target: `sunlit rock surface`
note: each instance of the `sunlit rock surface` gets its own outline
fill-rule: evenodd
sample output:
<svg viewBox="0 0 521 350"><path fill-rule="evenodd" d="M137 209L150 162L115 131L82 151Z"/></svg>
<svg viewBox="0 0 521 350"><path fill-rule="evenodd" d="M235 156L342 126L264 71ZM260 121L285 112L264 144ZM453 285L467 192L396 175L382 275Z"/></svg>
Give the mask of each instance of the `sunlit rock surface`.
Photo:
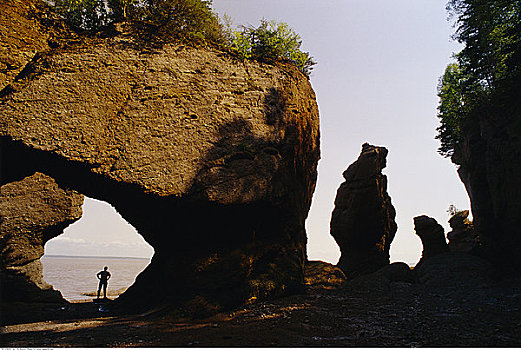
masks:
<svg viewBox="0 0 521 350"><path fill-rule="evenodd" d="M15 77L20 74L29 62L37 55L50 49L56 45L56 41L60 38L75 36L71 31L70 31L58 20L58 16L50 12L47 5L43 1L27 0L0 0L0 91L7 85L12 82Z"/></svg>
<svg viewBox="0 0 521 350"><path fill-rule="evenodd" d="M342 270L336 266L332 264L326 262L320 261L307 261L305 265L305 283L308 288L315 289L329 289L329 290L337 288L343 285L346 281L346 277Z"/></svg>
<svg viewBox="0 0 521 350"><path fill-rule="evenodd" d="M40 173L28 172L19 172L15 169L6 169L13 164L5 160L13 156L3 144L0 147L0 284L0 297L2 301L29 301L50 302L63 301L61 294L43 280L40 258L44 252L44 246L46 241L61 234L64 228L81 217L82 211L83 196L74 191L60 188L53 179ZM58 37L66 38L74 35L63 26L54 14L50 13L44 2L20 0L7 1L0 0L0 92L0 96L8 91L8 87L30 62L41 53L51 49ZM1 114L0 123L4 123L5 117Z"/></svg>
<svg viewBox="0 0 521 350"><path fill-rule="evenodd" d="M397 229L395 221L395 210L391 203L391 199L387 192L387 177L381 173L386 164L387 148L375 146L364 143L358 160L351 164L343 174L345 181L338 189L335 201L335 206L331 220L331 234L340 247L341 255L338 265L346 274L350 278L373 272L384 266L389 264L389 249Z"/></svg>
<svg viewBox="0 0 521 350"><path fill-rule="evenodd" d="M39 173L35 174L24 179L6 184L0 187L0 279L1 289L0 294L3 301L63 301L60 293L52 290L52 287L43 280L40 258L44 253L44 246L46 242L62 233L64 228L80 218L82 213L83 196L74 191L60 189L52 178Z"/></svg>
<svg viewBox="0 0 521 350"><path fill-rule="evenodd" d="M135 38L132 26L123 25L112 29L109 38L84 38L58 41L57 48L48 50L35 57L3 92L0 102L0 133L4 157L2 165L7 182L17 180L38 171L52 177L61 188L70 188L90 197L109 202L154 247L155 253L152 262L120 300L122 304L166 303L213 311L242 302L276 296L300 290L304 284L303 269L306 253L305 223L316 181L316 168L319 157L319 131L318 110L314 93L307 78L292 66L241 62L220 51L172 45L148 47Z"/></svg>

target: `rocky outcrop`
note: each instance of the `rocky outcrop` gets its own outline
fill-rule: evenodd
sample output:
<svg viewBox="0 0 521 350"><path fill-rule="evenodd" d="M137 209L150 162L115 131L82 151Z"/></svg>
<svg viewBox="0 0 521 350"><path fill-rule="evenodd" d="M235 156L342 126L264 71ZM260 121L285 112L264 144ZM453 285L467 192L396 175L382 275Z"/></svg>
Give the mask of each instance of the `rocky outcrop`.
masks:
<svg viewBox="0 0 521 350"><path fill-rule="evenodd" d="M39 258L44 254L44 245L48 240L61 234L64 228L81 217L82 213L83 196L71 190L61 190L53 179L40 173L36 173L22 180L10 183L0 187L0 280L2 301L63 301L60 293L54 290L42 279L42 265Z"/></svg>
<svg viewBox="0 0 521 350"><path fill-rule="evenodd" d="M64 301L59 291L55 291L43 278L40 258L44 252L44 245L48 240L61 234L64 228L81 217L82 211L83 196L74 191L59 188L53 179L40 173L29 173L19 174L14 182L8 183L6 159L10 156L7 149L0 147L0 282L0 295L2 301L51 302L60 302ZM13 0L13 1L0 0L0 77L0 95L6 91L6 87L15 80L35 57L57 45L56 40L73 36L60 21L57 16L50 12L46 4L38 1Z"/></svg>
<svg viewBox="0 0 521 350"><path fill-rule="evenodd" d="M433 218L423 215L414 218L414 228L416 233L421 239L423 246L422 257L420 261L421 262L426 259L442 253L448 252L449 248L446 241L443 227Z"/></svg>
<svg viewBox="0 0 521 350"><path fill-rule="evenodd" d="M451 161L459 165L458 173L465 186L470 198L473 217L473 224L485 252L488 257L494 264L499 269L507 273L518 272L521 265L521 257L519 253L521 246L521 226L518 221L521 216L521 187L518 180L521 175L521 133L519 108L511 105L499 104L500 108L487 108L487 114L478 116L469 121L462 131L463 141L455 151Z"/></svg>
<svg viewBox="0 0 521 350"><path fill-rule="evenodd" d="M17 77L34 57L58 45L57 41L61 38L75 36L60 21L58 16L49 11L48 7L43 1L25 0L0 0L0 91Z"/></svg>
<svg viewBox="0 0 521 350"><path fill-rule="evenodd" d="M313 289L325 289L329 290L341 287L346 282L346 276L338 267L329 263L321 261L307 261L305 265L305 281L306 287Z"/></svg>
<svg viewBox="0 0 521 350"><path fill-rule="evenodd" d="M386 165L387 148L375 146L364 143L358 160L351 164L343 174L345 181L338 189L331 221L331 234L340 247L341 255L338 265L346 274L350 278L373 272L384 266L389 264L389 249L396 232L397 226L394 220L396 214L387 191L387 177L380 172Z"/></svg>
<svg viewBox="0 0 521 350"><path fill-rule="evenodd" d="M462 290L467 290L472 289L489 284L492 280L492 267L489 262L479 257L465 253L453 252L448 252L439 254L428 259L424 259L421 264L416 265L414 269L417 281L429 289L439 291L443 289Z"/></svg>
<svg viewBox="0 0 521 350"><path fill-rule="evenodd" d="M358 292L362 291L370 294L385 292L395 289L397 283L407 283L409 287L411 284L415 282L415 275L413 270L404 262L394 262L394 263L387 265L372 273L359 276L349 281L346 286L346 290L350 292Z"/></svg>
<svg viewBox="0 0 521 350"><path fill-rule="evenodd" d="M267 65L249 61L239 62L225 53L209 49L198 49L171 44L155 48L141 46L132 34L133 26L121 25L114 29L108 38L84 38L47 52L32 60L21 75L3 91L0 103L0 133L4 157L2 164L6 182L14 181L38 171L52 177L61 188L73 189L87 196L109 202L154 247L155 253L151 263L120 299L120 304L171 303L177 305L205 305L212 311L247 301L280 295L303 288L306 235L304 223L307 216L316 179L316 167L319 157L319 134L318 111L314 93L306 77L290 65Z"/></svg>
<svg viewBox="0 0 521 350"><path fill-rule="evenodd" d="M472 224L468 219L469 214L468 210L458 212L449 219L449 224L452 229L453 230L447 233L448 244L450 251L455 252L476 253L480 248L479 238L476 233Z"/></svg>

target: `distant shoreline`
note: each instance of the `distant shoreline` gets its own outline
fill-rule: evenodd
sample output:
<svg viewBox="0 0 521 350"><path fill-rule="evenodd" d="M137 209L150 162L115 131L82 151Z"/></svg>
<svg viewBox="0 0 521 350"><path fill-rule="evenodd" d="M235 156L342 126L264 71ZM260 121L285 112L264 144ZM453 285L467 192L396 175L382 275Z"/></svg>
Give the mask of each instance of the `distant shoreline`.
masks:
<svg viewBox="0 0 521 350"><path fill-rule="evenodd" d="M58 255L49 255L45 254L42 258L48 257L53 258L74 258L95 259L122 259L143 260L149 260L152 258L138 257L119 257L99 256L78 256Z"/></svg>

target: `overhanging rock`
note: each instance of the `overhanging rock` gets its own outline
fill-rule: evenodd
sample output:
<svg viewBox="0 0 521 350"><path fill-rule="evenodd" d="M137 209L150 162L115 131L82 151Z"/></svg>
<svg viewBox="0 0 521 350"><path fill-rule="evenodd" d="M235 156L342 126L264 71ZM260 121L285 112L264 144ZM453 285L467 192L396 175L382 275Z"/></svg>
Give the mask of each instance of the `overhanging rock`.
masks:
<svg viewBox="0 0 521 350"><path fill-rule="evenodd" d="M4 91L0 103L0 134L5 156L2 164L6 177L12 181L39 171L53 178L60 187L73 189L85 195L109 202L154 248L156 253L151 263L120 300L139 304L166 302L216 310L242 302L279 295L302 288L306 238L304 226L316 180L316 168L319 157L319 131L318 110L314 93L306 77L293 67L285 65L265 65L254 62L238 62L223 52L170 45L152 50L141 46L128 31L132 29L121 27L119 34L107 39L89 38L48 52L33 60L19 77Z"/></svg>

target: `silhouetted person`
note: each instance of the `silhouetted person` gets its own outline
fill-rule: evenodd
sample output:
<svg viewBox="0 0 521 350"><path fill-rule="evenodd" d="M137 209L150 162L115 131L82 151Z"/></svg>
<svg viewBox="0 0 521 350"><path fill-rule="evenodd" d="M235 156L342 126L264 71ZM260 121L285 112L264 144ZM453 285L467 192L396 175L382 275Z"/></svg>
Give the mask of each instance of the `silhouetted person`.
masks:
<svg viewBox="0 0 521 350"><path fill-rule="evenodd" d="M109 271L107 266L105 266L103 271L101 271L97 273L97 277L99 280L99 285L97 293L97 299L101 298L100 297L100 293L103 286L104 296L105 300L107 297L107 290L108 280L110 279L111 275Z"/></svg>

